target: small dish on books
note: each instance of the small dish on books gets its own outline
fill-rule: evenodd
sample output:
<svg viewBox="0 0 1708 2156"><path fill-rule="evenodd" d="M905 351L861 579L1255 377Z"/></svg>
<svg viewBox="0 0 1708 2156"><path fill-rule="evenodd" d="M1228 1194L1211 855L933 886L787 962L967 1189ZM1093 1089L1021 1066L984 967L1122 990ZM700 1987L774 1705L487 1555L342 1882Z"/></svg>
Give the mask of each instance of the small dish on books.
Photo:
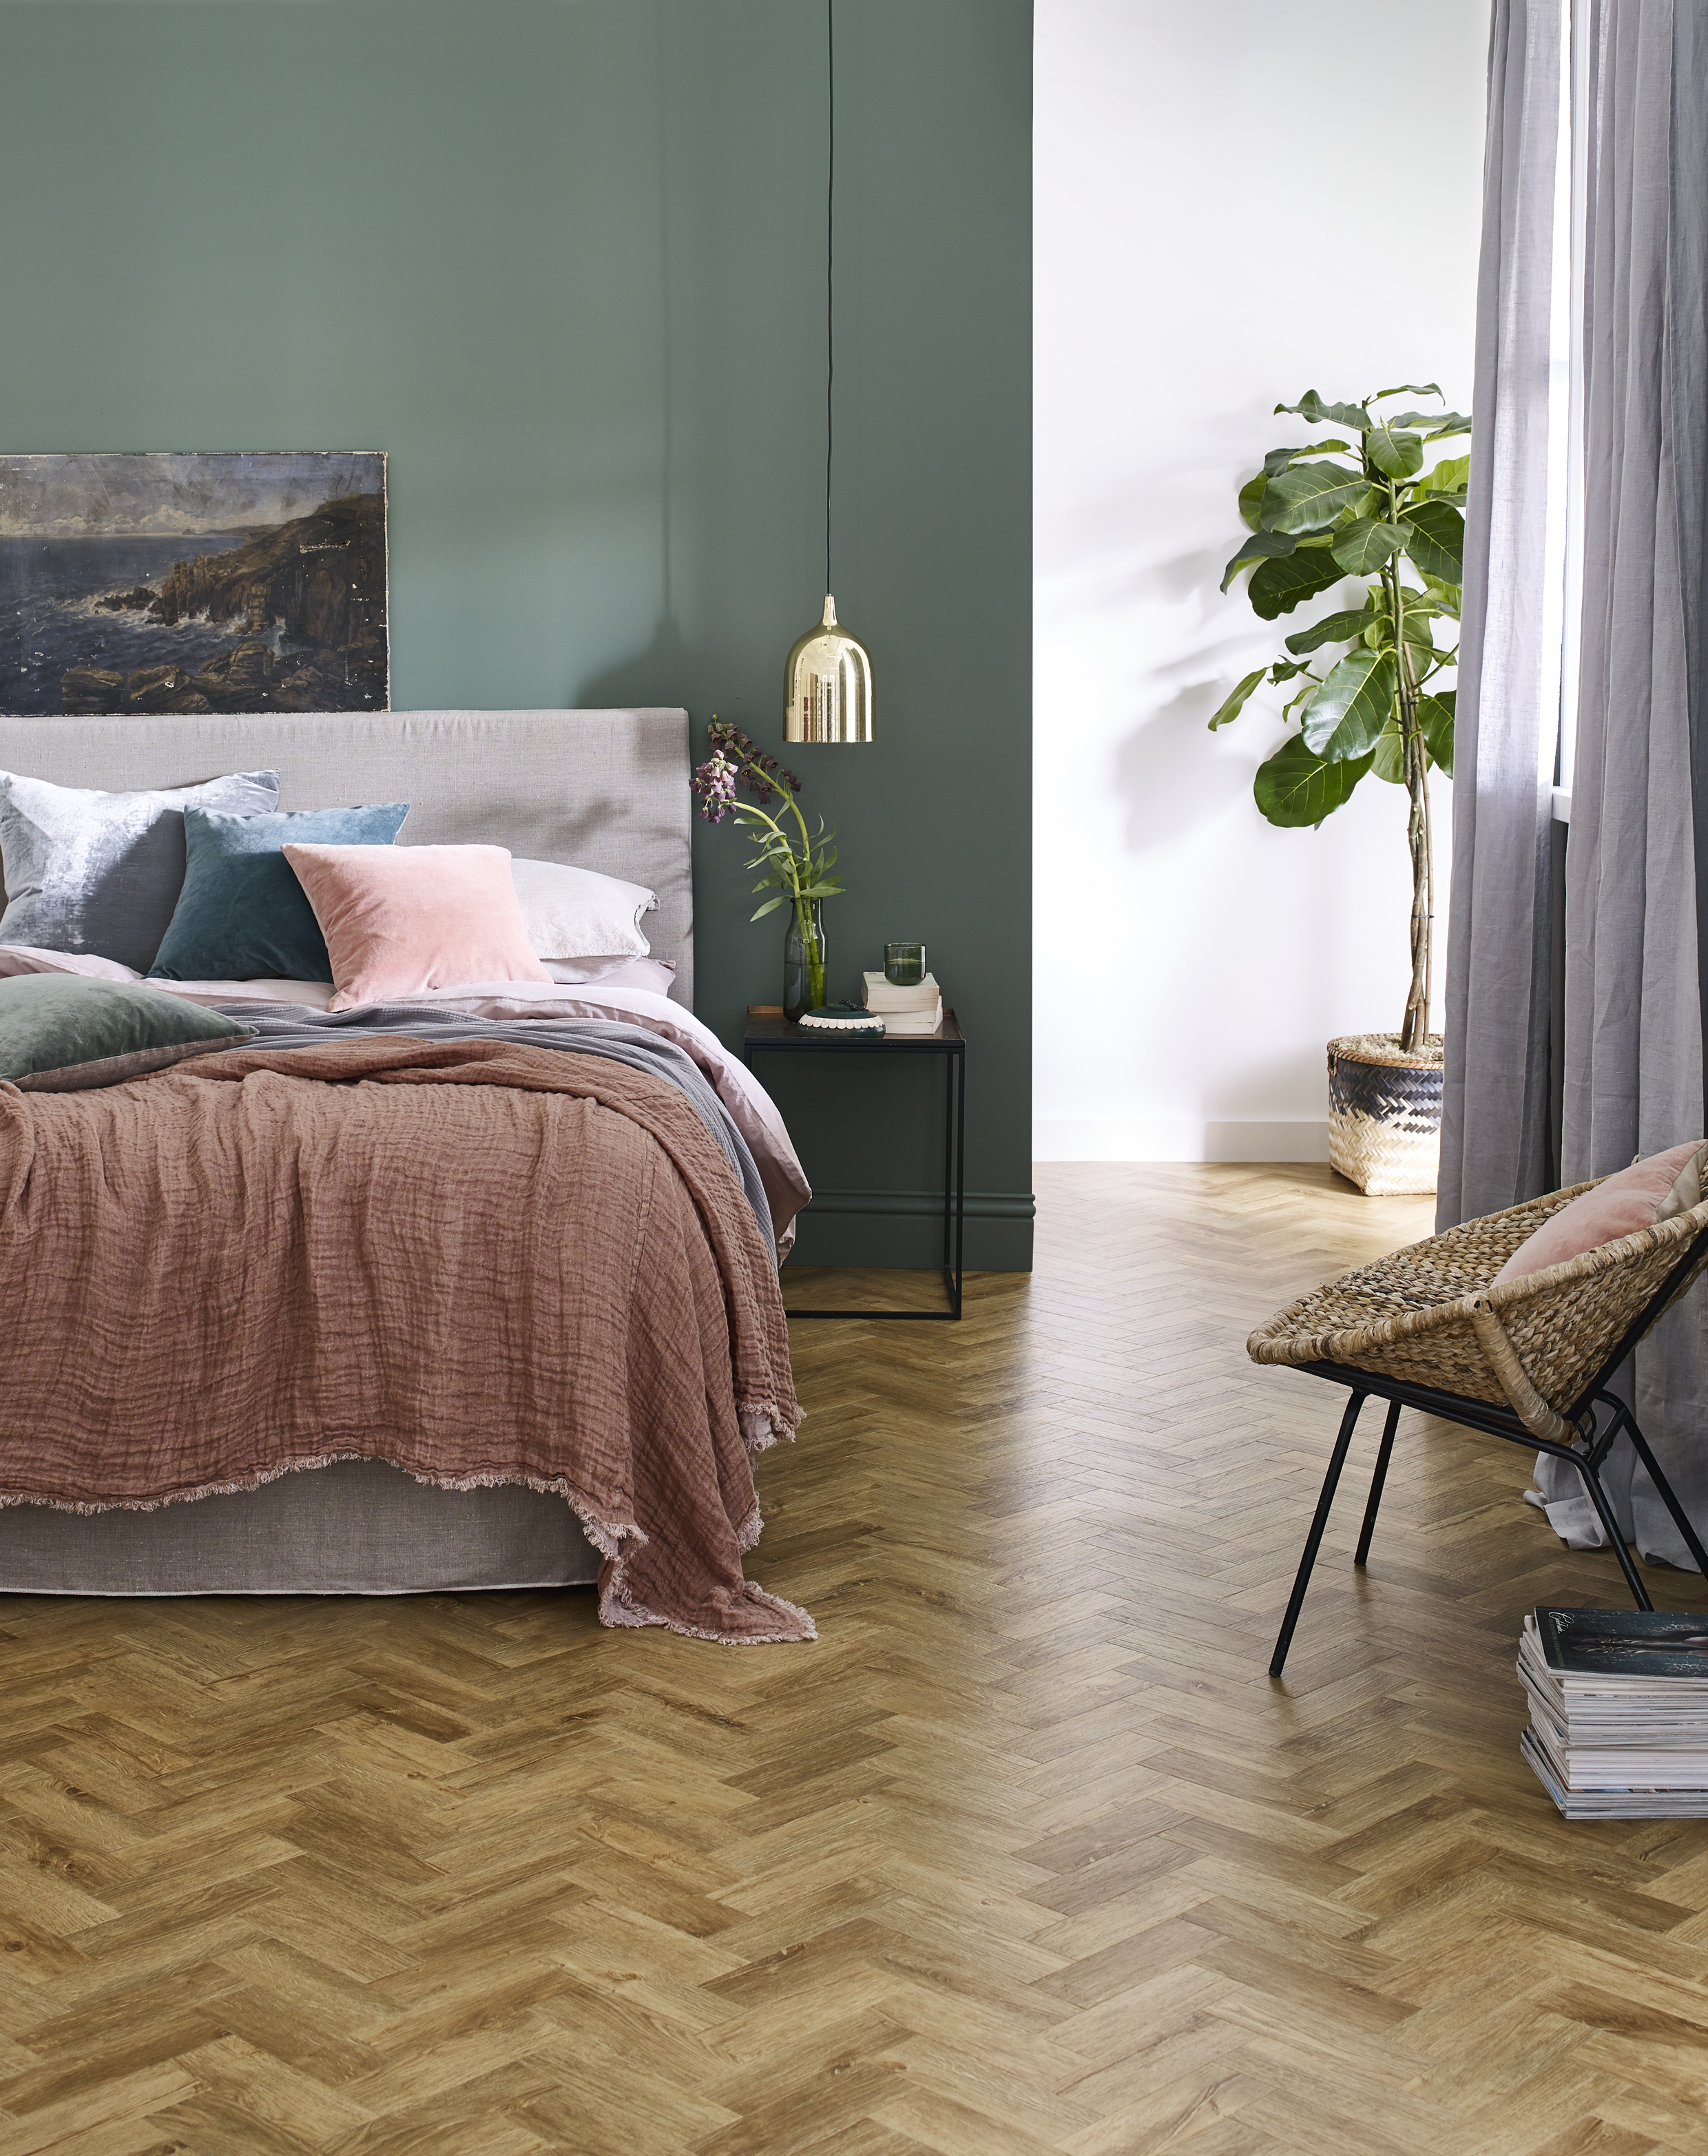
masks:
<svg viewBox="0 0 1708 2156"><path fill-rule="evenodd" d="M813 1008L803 1013L798 1023L803 1030L820 1030L845 1034L883 1038L886 1033L885 1019L859 1006L840 1003Z"/></svg>

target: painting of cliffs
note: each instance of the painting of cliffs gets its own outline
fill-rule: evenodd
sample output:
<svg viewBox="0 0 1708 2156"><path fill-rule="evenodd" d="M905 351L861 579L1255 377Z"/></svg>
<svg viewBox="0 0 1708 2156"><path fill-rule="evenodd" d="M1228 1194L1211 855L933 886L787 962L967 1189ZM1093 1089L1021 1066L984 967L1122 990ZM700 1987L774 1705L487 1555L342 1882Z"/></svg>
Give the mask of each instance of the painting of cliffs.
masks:
<svg viewBox="0 0 1708 2156"><path fill-rule="evenodd" d="M387 708L386 461L383 452L0 455L0 712L7 715L373 710Z"/></svg>

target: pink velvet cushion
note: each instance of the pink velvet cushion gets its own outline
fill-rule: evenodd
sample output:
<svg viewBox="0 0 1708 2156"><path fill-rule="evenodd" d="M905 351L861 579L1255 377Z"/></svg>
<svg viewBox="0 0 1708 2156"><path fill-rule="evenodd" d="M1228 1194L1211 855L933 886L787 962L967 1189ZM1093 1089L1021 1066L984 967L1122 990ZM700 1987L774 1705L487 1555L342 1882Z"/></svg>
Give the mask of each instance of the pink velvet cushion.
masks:
<svg viewBox="0 0 1708 2156"><path fill-rule="evenodd" d="M1687 1173L1693 1174L1704 1141L1694 1139L1647 1158L1608 1178L1552 1216L1512 1254L1495 1276L1495 1282L1529 1276L1654 1224L1657 1219L1688 1206L1668 1207L1666 1202Z"/></svg>
<svg viewBox="0 0 1708 2156"><path fill-rule="evenodd" d="M333 1012L466 982L551 979L533 952L513 883L508 850L496 846L290 845L282 850L304 889L328 947L335 990L327 1008Z"/></svg>

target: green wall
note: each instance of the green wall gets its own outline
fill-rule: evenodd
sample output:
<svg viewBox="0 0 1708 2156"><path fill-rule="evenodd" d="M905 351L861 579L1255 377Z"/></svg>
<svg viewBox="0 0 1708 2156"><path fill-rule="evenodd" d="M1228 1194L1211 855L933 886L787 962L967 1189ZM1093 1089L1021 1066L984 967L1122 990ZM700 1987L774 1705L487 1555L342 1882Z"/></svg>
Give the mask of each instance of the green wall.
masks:
<svg viewBox="0 0 1708 2156"><path fill-rule="evenodd" d="M781 747L783 655L823 599L824 8L803 0L1 0L0 446L9 451L378 447L390 453L392 699L397 707L683 704L700 726L714 711ZM827 909L833 990L847 993L888 937L921 936L969 1035L969 1261L1018 1269L1029 1264L1030 0L838 0L838 335L835 588L841 613L874 654L877 740L871 748L800 751L806 803L839 825L849 894ZM807 1258L928 1265L936 1098L918 1073L813 1059L772 1078L829 1209L803 1235ZM744 844L728 825L696 830L698 1010L732 1042L746 1004L779 995L782 927L749 925Z"/></svg>

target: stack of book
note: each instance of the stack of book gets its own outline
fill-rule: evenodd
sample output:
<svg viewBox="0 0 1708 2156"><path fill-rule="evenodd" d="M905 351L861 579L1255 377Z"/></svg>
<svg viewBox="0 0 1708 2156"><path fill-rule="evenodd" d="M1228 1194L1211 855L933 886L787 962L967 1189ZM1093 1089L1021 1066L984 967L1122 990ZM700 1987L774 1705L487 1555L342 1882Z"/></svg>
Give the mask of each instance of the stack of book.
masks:
<svg viewBox="0 0 1708 2156"><path fill-rule="evenodd" d="M934 1034L942 1020L942 1006L940 989L933 975L927 972L918 985L895 987L880 970L863 973L864 1008L883 1017L888 1036Z"/></svg>
<svg viewBox="0 0 1708 2156"><path fill-rule="evenodd" d="M1567 1819L1708 1817L1708 1617L1700 1614L1539 1608L1526 1620L1518 1669L1529 1697L1530 1722L1521 1740L1521 1752Z"/></svg>

